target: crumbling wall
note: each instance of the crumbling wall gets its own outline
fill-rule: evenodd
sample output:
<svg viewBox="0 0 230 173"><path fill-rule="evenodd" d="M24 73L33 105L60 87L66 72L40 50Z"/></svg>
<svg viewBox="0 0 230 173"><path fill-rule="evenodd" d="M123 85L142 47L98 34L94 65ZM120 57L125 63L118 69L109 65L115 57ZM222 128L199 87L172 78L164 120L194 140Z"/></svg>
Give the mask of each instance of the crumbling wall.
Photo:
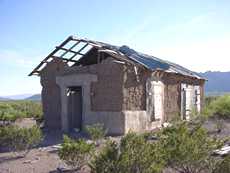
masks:
<svg viewBox="0 0 230 173"><path fill-rule="evenodd" d="M122 109L122 92L123 72L123 65L121 64L116 63L112 62L112 59L108 59L106 60L100 64L98 64L97 69L91 69L97 72L96 73L98 77L98 82L96 82L92 83L91 90L92 95L91 98L92 111L121 111Z"/></svg>
<svg viewBox="0 0 230 173"><path fill-rule="evenodd" d="M112 112L121 111L122 109L122 98L123 98L122 94L123 72L123 64L121 64L113 62L114 58L107 58L107 59L98 64L96 64L85 66L77 66L65 69L62 75L77 74L93 74L97 75L98 79L97 82L93 82L90 87L91 89L90 93L91 97L91 111L108 111Z"/></svg>
<svg viewBox="0 0 230 173"><path fill-rule="evenodd" d="M126 65L128 66L124 66L124 70L123 87L123 103L122 109L125 110L146 110L146 83L147 79L150 75L150 73L146 70L142 68L138 68L137 71L137 76L134 69L134 66L130 65Z"/></svg>
<svg viewBox="0 0 230 173"><path fill-rule="evenodd" d="M62 75L76 74L87 73L92 74L96 74L98 77L98 81L91 84L91 107L92 111L110 111L133 110L146 110L146 81L149 76L152 73L143 68L138 68L136 76L133 65L114 62L114 58L110 57L98 64L94 64L86 66L77 66L65 69ZM94 56L96 55L88 55L90 56ZM96 58L98 57L91 57Z"/></svg>
<svg viewBox="0 0 230 173"><path fill-rule="evenodd" d="M181 89L180 84L176 83L172 84L173 83L169 83L165 85L164 96L164 121L168 121L169 120L173 117L175 116L179 116L180 115L181 103Z"/></svg>
<svg viewBox="0 0 230 173"><path fill-rule="evenodd" d="M201 108L203 104L202 99L203 101L203 97L204 89L203 91L204 80L202 80L186 76L184 76L177 74L167 73L163 73L162 80L163 81L165 85L164 98L164 120L167 121L171 119L175 116L179 116L181 112L181 84L183 83L191 85L196 85L200 86L201 90Z"/></svg>
<svg viewBox="0 0 230 173"><path fill-rule="evenodd" d="M42 87L42 94L41 92L42 100L43 110L45 122L45 126L52 129L57 129L61 128L61 106L60 89L58 85L56 83L56 75L62 71L66 65L62 60L56 58L47 64L47 66L41 71L40 76L40 80Z"/></svg>

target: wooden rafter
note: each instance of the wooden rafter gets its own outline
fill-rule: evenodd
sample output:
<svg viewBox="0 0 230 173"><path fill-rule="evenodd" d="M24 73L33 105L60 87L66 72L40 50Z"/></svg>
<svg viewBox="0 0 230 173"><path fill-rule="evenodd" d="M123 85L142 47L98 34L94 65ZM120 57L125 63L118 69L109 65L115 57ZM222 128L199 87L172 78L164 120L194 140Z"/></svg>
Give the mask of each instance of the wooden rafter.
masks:
<svg viewBox="0 0 230 173"><path fill-rule="evenodd" d="M82 55L79 53L84 50L82 49L84 49L90 44L86 43L88 44L85 44L82 48L78 50L79 51L68 59L71 60L78 54Z"/></svg>
<svg viewBox="0 0 230 173"><path fill-rule="evenodd" d="M77 52L69 49L67 49L63 47L58 46L55 48L60 49L66 51L67 53L70 52L76 54L77 54L84 55L82 54Z"/></svg>
<svg viewBox="0 0 230 173"><path fill-rule="evenodd" d="M50 62L49 59L52 58L59 58L65 61L66 63L71 62L75 63L79 62L78 60L74 60L74 56L75 57L78 55L84 56L85 55L89 53L89 52L92 48L93 47L100 50L99 51L98 54L100 52L105 52L118 59L123 60L130 63L134 63L135 64L134 62L128 60L124 55L120 55L120 54L114 51L107 49L103 47L103 43L93 41L85 39L78 39L72 36L70 36L63 42L58 46L42 61L40 63L29 75L29 76L34 75L39 75L41 70L44 68L40 68L44 65L42 64L46 64ZM79 44L81 43L86 43L80 48L79 46L79 50L74 51L73 48ZM69 48L65 48L66 44L70 42L71 41L77 42L75 43ZM88 46L91 46L91 49L84 53L81 52ZM70 52L74 54L68 58L64 58L65 55ZM61 50L65 51L59 56L54 55L60 50Z"/></svg>
<svg viewBox="0 0 230 173"><path fill-rule="evenodd" d="M75 47L81 42L79 41L77 41L74 45L69 48L68 50L71 50ZM63 53L60 57L62 57L68 53L68 51L67 51Z"/></svg>
<svg viewBox="0 0 230 173"><path fill-rule="evenodd" d="M46 61L52 56L60 49L57 48L54 50L46 57L45 58L33 71L28 75L30 76L34 75L33 74L38 72L39 73L38 69L45 63L43 61ZM58 46L61 47L62 47L72 39L72 36L69 37L63 42Z"/></svg>

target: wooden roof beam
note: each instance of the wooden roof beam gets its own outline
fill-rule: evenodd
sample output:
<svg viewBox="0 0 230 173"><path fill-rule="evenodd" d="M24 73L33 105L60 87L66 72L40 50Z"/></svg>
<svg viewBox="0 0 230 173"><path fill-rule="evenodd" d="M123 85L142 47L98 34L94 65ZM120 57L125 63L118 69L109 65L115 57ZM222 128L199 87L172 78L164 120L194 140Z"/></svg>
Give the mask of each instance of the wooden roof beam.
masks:
<svg viewBox="0 0 230 173"><path fill-rule="evenodd" d="M87 42L82 48L78 50L77 54L74 55L69 58L71 60L78 54L82 55L83 56L85 54L80 54L81 51L86 48L89 44Z"/></svg>
<svg viewBox="0 0 230 173"><path fill-rule="evenodd" d="M55 48L67 51L67 53L70 52L76 54L83 55L85 55L78 52L71 50L58 46Z"/></svg>
<svg viewBox="0 0 230 173"><path fill-rule="evenodd" d="M71 40L72 40L72 36L69 37L58 46L58 47L62 47ZM51 56L55 54L59 49L55 48L57 49L53 50L48 56L47 55L43 61L45 61ZM31 76L32 76L34 72L36 72L43 64L43 62L42 62L28 75Z"/></svg>
<svg viewBox="0 0 230 173"><path fill-rule="evenodd" d="M73 48L77 46L80 42L81 41L78 41L68 49L69 50L65 52L59 57L62 57L68 53L68 51L72 50Z"/></svg>

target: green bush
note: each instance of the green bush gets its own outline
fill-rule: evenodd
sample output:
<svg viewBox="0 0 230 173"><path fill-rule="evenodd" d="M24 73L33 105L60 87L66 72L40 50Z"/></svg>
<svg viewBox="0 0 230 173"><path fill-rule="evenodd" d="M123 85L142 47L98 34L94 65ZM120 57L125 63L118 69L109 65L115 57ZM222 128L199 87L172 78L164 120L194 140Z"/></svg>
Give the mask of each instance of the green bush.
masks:
<svg viewBox="0 0 230 173"><path fill-rule="evenodd" d="M213 169L212 173L230 173L230 155L228 156L227 156L223 159L216 165L214 171Z"/></svg>
<svg viewBox="0 0 230 173"><path fill-rule="evenodd" d="M162 149L157 142L153 143L146 141L143 135L137 135L134 133L129 133L122 138L120 145L113 142L109 142L102 150L99 154L95 156L94 160L91 162L90 166L93 172L98 173L111 173L115 172L120 173L154 173L161 172L164 166L163 155Z"/></svg>
<svg viewBox="0 0 230 173"><path fill-rule="evenodd" d="M158 142L150 142L145 139L143 135L137 135L134 133L129 133L124 137L122 138L120 146L120 164L122 168L122 172L137 173L141 172L144 173L154 173L161 172L164 165L163 155L163 151Z"/></svg>
<svg viewBox="0 0 230 173"><path fill-rule="evenodd" d="M210 110L212 114L212 115L217 116L221 118L230 118L230 95L227 95L219 97L213 101L209 104L208 109L210 109Z"/></svg>
<svg viewBox="0 0 230 173"><path fill-rule="evenodd" d="M28 101L2 101L4 102L0 102L0 121L14 121L19 118L23 118L28 117L26 118L32 117L36 119L42 119L42 107L40 102Z"/></svg>
<svg viewBox="0 0 230 173"><path fill-rule="evenodd" d="M64 135L64 139L60 149L59 150L58 154L61 160L63 160L66 164L70 166L74 169L80 170L83 166L87 164L89 159L90 159L94 146L92 144L88 144L86 141L81 139L77 140L70 139L69 137L65 136Z"/></svg>
<svg viewBox="0 0 230 173"><path fill-rule="evenodd" d="M164 150L165 154L164 155L167 162L167 166L181 173L196 173L206 171L210 172L210 165L214 165L215 159L211 155L215 149L220 148L223 143L219 140L209 137L205 129L204 130L200 124L197 125L193 124L193 126L189 126L187 122L181 122L166 128L159 134L161 146Z"/></svg>
<svg viewBox="0 0 230 173"><path fill-rule="evenodd" d="M106 144L99 153L99 154L95 156L95 157L89 165L92 171L92 172L97 173L112 173L116 172L118 173L120 172L119 163L119 150L117 142L111 141L110 140L106 142Z"/></svg>
<svg viewBox="0 0 230 173"><path fill-rule="evenodd" d="M6 147L10 149L15 152L23 151L27 151L26 152L33 147L37 145L41 142L42 138L42 133L40 129L36 126L34 126L30 128L20 128L16 126L2 126L4 127L0 127L0 144L2 147Z"/></svg>
<svg viewBox="0 0 230 173"><path fill-rule="evenodd" d="M96 141L105 137L106 133L106 132L103 125L101 124L93 124L95 125L90 125L86 126L85 131L86 129L86 131L89 135L92 140Z"/></svg>
<svg viewBox="0 0 230 173"><path fill-rule="evenodd" d="M210 105L210 103L217 99L219 96L206 96L205 99L205 104L206 106Z"/></svg>

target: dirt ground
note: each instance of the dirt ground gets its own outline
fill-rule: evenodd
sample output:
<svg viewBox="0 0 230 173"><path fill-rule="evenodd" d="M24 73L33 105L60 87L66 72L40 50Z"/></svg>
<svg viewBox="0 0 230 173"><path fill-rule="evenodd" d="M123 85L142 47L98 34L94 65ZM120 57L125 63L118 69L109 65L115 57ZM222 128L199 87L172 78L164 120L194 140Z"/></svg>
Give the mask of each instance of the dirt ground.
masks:
<svg viewBox="0 0 230 173"><path fill-rule="evenodd" d="M59 132L46 132L44 138L42 145L38 148L32 149L24 158L16 156L14 153L10 152L4 152L0 153L0 173L50 173L55 173L58 167L63 166L63 165L59 158L58 157L57 152L58 148L57 147L60 142L61 142L62 138L62 134Z"/></svg>
<svg viewBox="0 0 230 173"><path fill-rule="evenodd" d="M44 138L42 145L38 148L33 149L25 156L27 157L17 157L14 153L10 152L0 152L0 173L59 173L58 169L56 168L61 168L66 167L57 155L58 147L62 140L62 134L58 131L54 131L50 132L45 130L44 135L45 133ZM228 120L229 121L224 121L223 126L222 132L219 135L222 137L229 137L230 131L230 121ZM210 131L214 131L215 127L215 123L211 122L213 121L207 121L204 126ZM86 168L81 171L78 172L80 173L89 173L90 171ZM163 172L168 173L172 173L172 171L170 170L166 170ZM26 121L25 125L26 124L31 124ZM74 136L77 137L83 137L81 136ZM71 172L69 171L63 171L66 172Z"/></svg>
<svg viewBox="0 0 230 173"><path fill-rule="evenodd" d="M44 149L34 149L28 153L27 157L21 158L16 156L12 153L1 153L0 156L0 173L41 173L54 172L56 171L58 166L61 166L61 163L55 150L54 151L51 147L47 147Z"/></svg>

